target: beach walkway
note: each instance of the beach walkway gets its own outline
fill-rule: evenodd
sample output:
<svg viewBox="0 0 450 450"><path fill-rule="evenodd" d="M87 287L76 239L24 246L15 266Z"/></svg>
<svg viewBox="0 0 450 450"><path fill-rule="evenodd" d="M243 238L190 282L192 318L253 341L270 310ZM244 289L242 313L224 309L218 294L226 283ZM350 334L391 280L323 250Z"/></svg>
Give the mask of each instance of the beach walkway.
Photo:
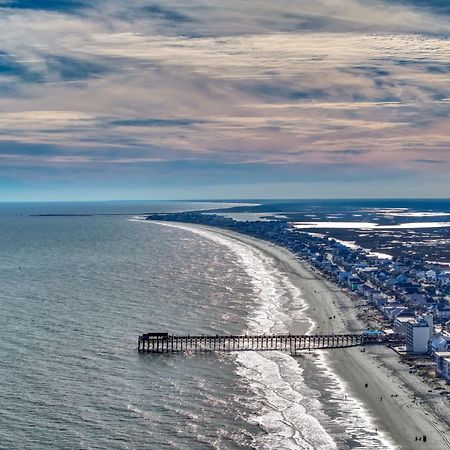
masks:
<svg viewBox="0 0 450 450"><path fill-rule="evenodd" d="M218 335L211 336L203 335L190 335L178 336L165 333L147 333L140 336L138 340L138 351L152 353L185 352L220 352L243 351L281 351L293 353L302 350L330 349L354 347L369 344L377 344L384 343L385 339L379 335L365 334L295 335Z"/></svg>

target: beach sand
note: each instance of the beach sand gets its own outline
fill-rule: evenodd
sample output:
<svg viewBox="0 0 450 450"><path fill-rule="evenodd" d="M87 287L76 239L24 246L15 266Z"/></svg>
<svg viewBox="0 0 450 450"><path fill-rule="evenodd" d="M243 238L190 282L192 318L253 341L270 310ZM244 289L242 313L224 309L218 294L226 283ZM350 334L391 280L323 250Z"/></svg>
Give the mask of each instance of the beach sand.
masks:
<svg viewBox="0 0 450 450"><path fill-rule="evenodd" d="M409 374L409 366L401 363L398 355L392 350L384 346L368 346L364 352L359 348L328 350L332 369L343 381L348 395L358 398L374 419L375 433L385 433L399 448L407 450L421 449L450 450L450 406L448 401L436 393L428 393L430 387L414 375ZM306 315L316 323L314 333L334 333L359 332L365 329L363 324L356 317L357 310L351 299L336 285L328 281L313 268L298 259L287 250L267 242L229 231L216 228L194 225L233 238L253 246L275 259L279 269L285 272L296 286L301 290L308 305ZM306 332L299 328L291 332ZM425 435L427 442L422 442Z"/></svg>

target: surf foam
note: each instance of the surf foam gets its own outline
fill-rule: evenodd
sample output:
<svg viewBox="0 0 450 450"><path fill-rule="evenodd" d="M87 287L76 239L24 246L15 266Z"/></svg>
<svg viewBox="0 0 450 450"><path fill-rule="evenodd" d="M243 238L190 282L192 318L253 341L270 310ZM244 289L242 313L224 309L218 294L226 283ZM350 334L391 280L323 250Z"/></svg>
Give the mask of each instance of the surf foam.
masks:
<svg viewBox="0 0 450 450"><path fill-rule="evenodd" d="M248 419L250 423L258 424L265 433L254 437L256 448L266 450L280 449L331 450L337 448L337 444L321 424L327 420L320 404L320 394L306 386L303 375L303 370L292 356L281 352L236 352L237 373L254 394L252 397L244 400L254 413ZM255 309L250 313L247 325L249 333L262 334L289 333L289 323L303 318L309 322L308 332L313 329L314 323L306 317L304 312L307 306L299 289L276 267L273 259L254 247L238 240L212 231L189 225L157 222L162 225L193 232L226 247L240 259L243 268L252 281L255 298ZM358 437L359 448L391 449L395 448L383 434L374 435L366 430L376 429L372 418L361 402L348 394L345 383L332 371L327 362L326 353L321 353L316 366L326 374L336 391L333 397L341 411L339 422L351 435ZM296 318L291 314L294 310Z"/></svg>

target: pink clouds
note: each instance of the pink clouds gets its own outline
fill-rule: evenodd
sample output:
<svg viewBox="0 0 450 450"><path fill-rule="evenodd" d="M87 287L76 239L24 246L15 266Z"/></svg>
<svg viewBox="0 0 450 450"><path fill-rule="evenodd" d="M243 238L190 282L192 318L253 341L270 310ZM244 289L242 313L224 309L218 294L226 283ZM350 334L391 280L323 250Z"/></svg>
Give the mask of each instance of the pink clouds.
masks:
<svg viewBox="0 0 450 450"><path fill-rule="evenodd" d="M448 18L390 3L376 5L356 0L259 2L230 0L227 4L197 0L192 2L169 1L162 12L153 11L146 2L132 2L128 5L110 0L77 15L54 11L2 10L0 21L3 39L0 48L15 64L16 76L0 74L0 83L17 93L5 95L0 106L0 142L53 146L57 154L25 158L30 165L138 164L167 161L205 160L215 164L286 166L350 166L368 170L394 170L428 174L446 172L450 159L450 92L449 75L450 47ZM2 159L23 164L25 157L4 151Z"/></svg>

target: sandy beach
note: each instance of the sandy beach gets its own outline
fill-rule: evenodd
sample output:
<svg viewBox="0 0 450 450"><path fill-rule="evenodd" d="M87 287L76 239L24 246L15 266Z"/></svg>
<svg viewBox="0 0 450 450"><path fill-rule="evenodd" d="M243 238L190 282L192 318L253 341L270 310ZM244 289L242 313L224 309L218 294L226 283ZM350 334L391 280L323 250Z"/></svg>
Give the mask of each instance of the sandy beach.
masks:
<svg viewBox="0 0 450 450"><path fill-rule="evenodd" d="M401 363L397 354L392 350L383 346L368 346L364 352L359 348L332 350L329 359L332 370L343 380L349 395L361 401L374 419L376 433L384 433L400 449L427 449L442 450L450 448L450 407L447 400L438 394L428 392L430 387L414 375L409 374L409 366ZM289 251L264 241L221 229L195 225L240 241L253 246L275 259L280 270L284 271L295 285L300 288L308 305L306 315L316 323L314 332L334 333L357 332L365 329L364 324L357 319L356 310L351 299L336 285L328 281L307 264L299 260ZM306 332L300 328L292 331L299 333ZM426 443L422 437L426 435Z"/></svg>

